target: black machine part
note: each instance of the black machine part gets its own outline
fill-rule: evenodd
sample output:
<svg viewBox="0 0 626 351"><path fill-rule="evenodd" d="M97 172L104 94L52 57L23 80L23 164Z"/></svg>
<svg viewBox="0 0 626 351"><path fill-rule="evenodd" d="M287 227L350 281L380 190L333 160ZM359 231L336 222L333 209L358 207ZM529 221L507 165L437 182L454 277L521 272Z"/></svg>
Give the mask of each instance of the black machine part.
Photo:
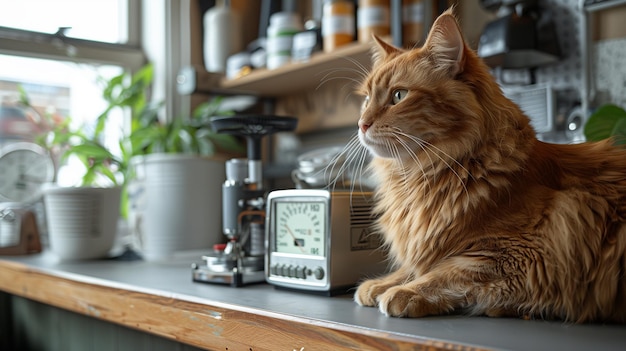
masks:
<svg viewBox="0 0 626 351"><path fill-rule="evenodd" d="M261 139L266 135L273 134L279 132L293 131L297 126L298 119L294 117L270 115L237 115L233 116L217 116L210 119L211 126L215 132L239 136L243 136L247 138L247 156L249 160L261 160Z"/></svg>

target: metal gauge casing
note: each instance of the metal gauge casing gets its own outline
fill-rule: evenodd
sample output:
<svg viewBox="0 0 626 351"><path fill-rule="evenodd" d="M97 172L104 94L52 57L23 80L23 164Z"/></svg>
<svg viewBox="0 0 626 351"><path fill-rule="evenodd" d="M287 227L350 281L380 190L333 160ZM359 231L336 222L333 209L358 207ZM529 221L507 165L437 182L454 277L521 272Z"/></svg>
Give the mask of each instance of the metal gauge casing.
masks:
<svg viewBox="0 0 626 351"><path fill-rule="evenodd" d="M342 293L355 286L361 279L385 272L387 267L379 236L373 232L372 197L371 192L345 191L334 192L318 189L293 189L273 191L268 195L266 217L267 249L265 268L267 282L280 287L332 295Z"/></svg>
<svg viewBox="0 0 626 351"><path fill-rule="evenodd" d="M0 150L0 201L7 201L24 203L33 201L41 195L42 188L46 182L51 182L54 178L54 165L52 159L46 150L36 144L25 142L16 142L18 143L9 144Z"/></svg>

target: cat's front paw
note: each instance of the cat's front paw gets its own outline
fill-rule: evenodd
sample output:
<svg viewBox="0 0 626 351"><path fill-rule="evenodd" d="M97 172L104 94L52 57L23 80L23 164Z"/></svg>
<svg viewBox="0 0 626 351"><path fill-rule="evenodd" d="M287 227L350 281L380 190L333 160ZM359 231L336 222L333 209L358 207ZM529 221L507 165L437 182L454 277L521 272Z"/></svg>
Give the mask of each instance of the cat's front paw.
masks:
<svg viewBox="0 0 626 351"><path fill-rule="evenodd" d="M433 299L429 300L412 289L401 286L397 286L389 289L384 293L378 297L378 305L381 312L387 316L400 317L420 317L442 313L439 304Z"/></svg>
<svg viewBox="0 0 626 351"><path fill-rule="evenodd" d="M388 286L384 284L379 280L373 279L371 280L367 280L359 285L355 294L354 299L356 303L362 306L377 306L377 297L386 291Z"/></svg>

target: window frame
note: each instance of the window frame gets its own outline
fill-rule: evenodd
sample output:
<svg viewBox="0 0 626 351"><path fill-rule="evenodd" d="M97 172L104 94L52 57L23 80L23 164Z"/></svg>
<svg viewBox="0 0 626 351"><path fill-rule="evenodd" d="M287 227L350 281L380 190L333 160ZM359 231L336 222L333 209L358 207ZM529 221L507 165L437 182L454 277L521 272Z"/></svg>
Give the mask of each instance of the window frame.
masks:
<svg viewBox="0 0 626 351"><path fill-rule="evenodd" d="M150 95L153 100L164 102L162 118L168 120L189 114L190 108L190 97L179 94L176 89L178 72L182 66L191 64L191 52L192 46L190 37L195 30L188 27L192 14L199 10L197 0L128 0L128 9L126 14L128 19L128 40L126 44L117 44L65 37L54 34L35 32L4 27L0 27L0 54L74 62L118 65L133 74L148 62L154 65L154 77ZM76 49L68 52L70 45Z"/></svg>
<svg viewBox="0 0 626 351"><path fill-rule="evenodd" d="M141 20L141 1L129 0L126 13L128 25L128 42L124 44L108 43L68 37L64 36L61 30L54 34L44 33L0 26L0 54L7 55L85 63L118 65L134 73L146 63L146 56L142 49Z"/></svg>

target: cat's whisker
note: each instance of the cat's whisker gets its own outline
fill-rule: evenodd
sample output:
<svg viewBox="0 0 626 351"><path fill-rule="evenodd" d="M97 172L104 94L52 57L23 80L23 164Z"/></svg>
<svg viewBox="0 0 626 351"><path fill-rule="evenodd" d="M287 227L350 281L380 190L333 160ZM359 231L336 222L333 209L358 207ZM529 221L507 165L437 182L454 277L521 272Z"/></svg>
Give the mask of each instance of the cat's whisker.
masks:
<svg viewBox="0 0 626 351"><path fill-rule="evenodd" d="M357 84L361 84L361 82L367 77L367 72L364 72L360 69L352 68L334 68L323 71L324 74L320 80L320 82L315 89L318 90L325 84L335 80L347 80ZM340 75L340 73L346 73L346 75ZM348 73L353 73L351 74L347 74ZM353 76L356 75L356 77Z"/></svg>
<svg viewBox="0 0 626 351"><path fill-rule="evenodd" d="M352 57L344 56L344 59L348 60L358 68L358 70L354 69L356 73L360 73L363 77L364 79L370 73L369 70L363 63L356 59Z"/></svg>
<svg viewBox="0 0 626 351"><path fill-rule="evenodd" d="M362 78L366 78L368 74L368 72L363 72L361 68L360 67L354 68L347 68L344 67L340 68L331 68L324 70L317 74L324 74L324 77L327 77L338 72L350 72Z"/></svg>
<svg viewBox="0 0 626 351"><path fill-rule="evenodd" d="M430 143L426 141L422 140L422 142L430 148L432 148L449 158L451 160L462 169L466 173L468 177L474 179L474 178L470 171L458 161L453 157L441 149Z"/></svg>
<svg viewBox="0 0 626 351"><path fill-rule="evenodd" d="M350 191L351 195L354 193L356 181L355 179L357 170L359 166L360 162L361 153L359 149L351 149L354 150L350 154L350 158L346 160L346 171L351 172L350 177L351 178L350 185Z"/></svg>
<svg viewBox="0 0 626 351"><path fill-rule="evenodd" d="M427 177L422 163L419 158L416 154L409 146L406 141L402 140L399 136L395 136L398 143L400 143L412 159L418 164L419 168L422 173L425 183L426 187L425 191L430 191L430 183L428 177ZM430 156L423 144L419 142L415 143L423 150L432 163L432 159L430 159ZM405 175L405 179L407 178Z"/></svg>
<svg viewBox="0 0 626 351"><path fill-rule="evenodd" d="M433 153L449 168L459 181L463 188L466 194L468 194L467 184L466 179L463 178L458 171L453 168L451 164L444 160L444 158L437 152ZM449 155L430 143L426 142L423 145L430 149L434 149L442 153L446 156L451 159L463 170L467 173L468 177L473 178L470 172L462 165L458 161L454 159Z"/></svg>
<svg viewBox="0 0 626 351"><path fill-rule="evenodd" d="M356 84L360 84L361 82L362 81L357 78L348 77L342 76L336 76L332 77L327 77L320 81L320 83L316 86L316 90L319 90L325 84L338 80L346 80L352 82Z"/></svg>
<svg viewBox="0 0 626 351"><path fill-rule="evenodd" d="M364 175L367 179L367 174L365 173L369 171L366 168L366 166L368 158L368 152L366 148L362 147L359 150L360 158L358 168L358 176L359 182L361 189L361 191L364 191L363 186L364 182L363 181Z"/></svg>
<svg viewBox="0 0 626 351"><path fill-rule="evenodd" d="M355 134L339 153L333 157L333 158L325 168L324 166L324 178L328 176L329 180L328 185L331 190L335 189L337 184L340 180L345 183L345 175L355 161L359 156L358 150L365 148L360 143L357 136ZM336 167L339 167L336 174L334 175Z"/></svg>
<svg viewBox="0 0 626 351"><path fill-rule="evenodd" d="M339 170L339 174L345 174L346 172L357 158L359 157L358 151L361 146L359 141L356 136L345 146L346 153L344 161Z"/></svg>
<svg viewBox="0 0 626 351"><path fill-rule="evenodd" d="M339 79L344 79L352 82L359 85L366 79L369 74L369 70L364 64L353 58L344 56L339 56L339 57L348 61L356 67L340 68L329 69L321 72L325 74L316 88L316 90L320 89L323 85L332 81ZM335 75L336 73L353 73L349 76L345 76Z"/></svg>
<svg viewBox="0 0 626 351"><path fill-rule="evenodd" d="M474 178L469 171L459 162L447 153L434 145L424 140L408 134L398 129L398 134L399 134L411 140L420 146L423 150L426 148L437 151L433 152L453 173L459 181L463 187L466 193L468 192L465 180L461 176L457 170L455 170L451 163L445 160L440 154L442 154L463 170L470 178Z"/></svg>
<svg viewBox="0 0 626 351"><path fill-rule="evenodd" d="M362 179L363 177L363 168L366 161L368 152L366 148L361 145L357 138L357 142L360 147L357 147L354 152L354 167L352 168L353 172L351 176L351 183L350 188L351 200L356 188L356 183L359 182L359 190L361 193L364 192ZM352 166L352 161L350 163Z"/></svg>
<svg viewBox="0 0 626 351"><path fill-rule="evenodd" d="M435 152L433 152L446 166L455 176L459 181L460 184L463 188L465 193L468 194L467 186L465 181L458 172L458 171L453 168L451 164L444 159L439 153ZM426 148L438 150L438 149L431 144L427 142L423 144ZM455 163L459 164L461 168L466 169L461 165L455 160L454 159ZM444 153L444 155L448 156L449 157L448 155Z"/></svg>
<svg viewBox="0 0 626 351"><path fill-rule="evenodd" d="M342 152L334 156L330 163L323 169L324 173L323 177L325 180L328 176L328 182L326 186L329 190L334 191L341 175L339 171L336 175L333 175L335 167L337 166L337 164L342 158L345 152L349 152L345 148Z"/></svg>
<svg viewBox="0 0 626 351"><path fill-rule="evenodd" d="M413 149L397 135L395 135L398 141L403 144L407 152L411 157L417 163L422 173L426 186L426 191L430 191L430 179L426 175L424 166L421 162ZM424 153L428 158L431 165L433 164L433 160L428 149L424 147L421 139L417 138L409 138L409 140L413 141ZM404 133L399 127L395 127L396 132L402 136L408 136L408 134Z"/></svg>
<svg viewBox="0 0 626 351"><path fill-rule="evenodd" d="M393 144L390 140L391 139L385 138L388 149L392 152L393 158L399 161L401 165L400 170L401 174L402 184L405 193L409 193L411 189L410 190L408 179L408 172L407 167L405 167L403 159L397 145Z"/></svg>

